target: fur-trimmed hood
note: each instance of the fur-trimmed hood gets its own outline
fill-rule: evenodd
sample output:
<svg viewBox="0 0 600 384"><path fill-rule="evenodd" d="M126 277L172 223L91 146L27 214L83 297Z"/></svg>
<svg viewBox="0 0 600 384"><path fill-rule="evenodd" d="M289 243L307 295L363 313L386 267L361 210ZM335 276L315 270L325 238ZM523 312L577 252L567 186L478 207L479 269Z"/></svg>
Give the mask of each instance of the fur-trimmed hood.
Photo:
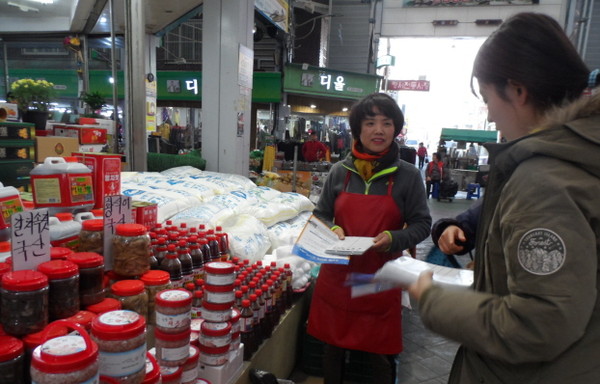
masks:
<svg viewBox="0 0 600 384"><path fill-rule="evenodd" d="M498 153L496 164L502 172L510 173L520 163L534 156L546 156L573 163L600 178L600 88L596 94L592 96L583 96L569 104L549 111L540 126L531 134L506 144L496 144L486 145L492 157Z"/></svg>

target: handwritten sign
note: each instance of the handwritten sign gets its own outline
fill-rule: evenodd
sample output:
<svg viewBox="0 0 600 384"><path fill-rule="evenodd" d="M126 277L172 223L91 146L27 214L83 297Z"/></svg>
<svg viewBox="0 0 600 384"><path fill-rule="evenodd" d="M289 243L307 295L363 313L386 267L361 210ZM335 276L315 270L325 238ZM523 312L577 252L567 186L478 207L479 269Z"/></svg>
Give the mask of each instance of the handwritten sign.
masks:
<svg viewBox="0 0 600 384"><path fill-rule="evenodd" d="M11 217L12 232L11 237L12 258L13 270L17 270L36 269L39 264L50 260L50 242L49 219L48 208L14 213Z"/></svg>
<svg viewBox="0 0 600 384"><path fill-rule="evenodd" d="M112 256L112 241L117 225L121 224L132 223L132 208L131 197L120 195L114 196L106 196L104 202L104 262L106 270L112 270L113 261Z"/></svg>

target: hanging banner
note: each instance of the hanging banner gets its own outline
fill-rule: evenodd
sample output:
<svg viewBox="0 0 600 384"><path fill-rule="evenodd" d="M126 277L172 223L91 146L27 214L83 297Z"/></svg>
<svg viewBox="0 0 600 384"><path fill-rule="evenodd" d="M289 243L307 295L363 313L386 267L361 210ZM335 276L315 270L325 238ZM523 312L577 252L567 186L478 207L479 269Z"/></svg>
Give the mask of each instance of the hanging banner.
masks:
<svg viewBox="0 0 600 384"><path fill-rule="evenodd" d="M430 82L427 80L387 80L387 90L399 91L400 90L423 91L430 91Z"/></svg>
<svg viewBox="0 0 600 384"><path fill-rule="evenodd" d="M289 32L289 25L288 21L289 17L289 5L287 0L255 0L255 8L264 16L275 25L281 29L285 32Z"/></svg>

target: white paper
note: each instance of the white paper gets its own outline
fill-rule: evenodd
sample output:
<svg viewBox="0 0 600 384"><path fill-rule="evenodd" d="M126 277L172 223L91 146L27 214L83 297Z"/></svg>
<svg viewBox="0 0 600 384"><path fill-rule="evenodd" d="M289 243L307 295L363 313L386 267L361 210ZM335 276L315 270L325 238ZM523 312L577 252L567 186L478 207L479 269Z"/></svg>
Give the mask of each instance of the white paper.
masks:
<svg viewBox="0 0 600 384"><path fill-rule="evenodd" d="M313 215L311 215L302 231L298 237L292 251L296 255L317 263L338 264L349 264L349 255L343 255L329 254L326 250L337 244L342 242L335 233L328 228L324 223Z"/></svg>
<svg viewBox="0 0 600 384"><path fill-rule="evenodd" d="M346 236L344 240L340 240L338 239L336 243L330 246L324 251L328 254L341 255L361 255L373 245L373 237Z"/></svg>
<svg viewBox="0 0 600 384"><path fill-rule="evenodd" d="M374 275L374 282L388 282L405 288L417 281L418 278L421 273L428 270L433 271L433 283L439 285L450 287L468 287L472 285L473 281L473 271L471 270L445 267L433 264L406 256L403 256L399 258L388 262Z"/></svg>

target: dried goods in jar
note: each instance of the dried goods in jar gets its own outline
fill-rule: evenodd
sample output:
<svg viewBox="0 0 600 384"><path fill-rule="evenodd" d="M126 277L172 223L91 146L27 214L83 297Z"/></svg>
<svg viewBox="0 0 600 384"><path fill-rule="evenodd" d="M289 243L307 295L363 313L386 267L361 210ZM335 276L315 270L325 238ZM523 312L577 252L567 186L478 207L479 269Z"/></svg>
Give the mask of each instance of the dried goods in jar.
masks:
<svg viewBox="0 0 600 384"><path fill-rule="evenodd" d="M113 271L121 276L128 277L140 276L150 269L149 261L150 251L150 238L146 231L146 227L140 224L120 224L116 226L116 232L112 241Z"/></svg>
<svg viewBox="0 0 600 384"><path fill-rule="evenodd" d="M78 252L94 252L103 255L104 239L103 233L104 231L104 219L92 219L83 221L81 230L79 236Z"/></svg>
<svg viewBox="0 0 600 384"><path fill-rule="evenodd" d="M78 266L69 260L52 260L42 263L37 267L38 271L43 273L48 277L49 287L49 298L48 315L50 321L61 319L73 316L78 312L80 307L79 292L79 275Z"/></svg>
<svg viewBox="0 0 600 384"><path fill-rule="evenodd" d="M6 273L2 276L0 294L1 299L0 304L3 309L2 312L1 322L5 332L11 335L20 336L40 331L48 324L48 294L49 290L48 279L43 273L32 270L20 270Z"/></svg>

